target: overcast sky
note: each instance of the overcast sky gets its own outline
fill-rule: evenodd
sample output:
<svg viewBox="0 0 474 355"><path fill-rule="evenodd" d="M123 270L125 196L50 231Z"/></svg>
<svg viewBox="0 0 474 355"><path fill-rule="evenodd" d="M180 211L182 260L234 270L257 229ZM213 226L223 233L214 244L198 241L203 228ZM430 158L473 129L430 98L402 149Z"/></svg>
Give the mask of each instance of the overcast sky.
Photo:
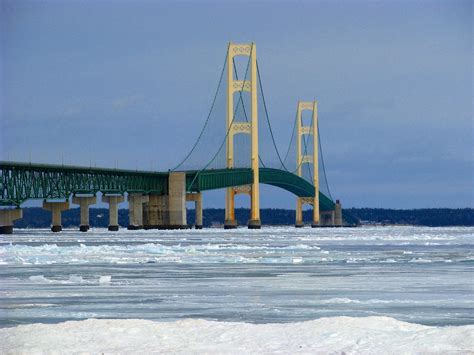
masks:
<svg viewBox="0 0 474 355"><path fill-rule="evenodd" d="M1 46L0 159L81 165L93 164L112 167L168 170L188 152L203 123L213 96L228 42L256 42L267 102L281 149L287 144L289 129L298 99L318 99L320 124L328 176L333 196L342 200L344 206L409 208L414 207L474 207L472 22L473 12L471 1L310 1L303 2L197 1L2 1L0 24ZM294 207L294 196L274 188L262 188L262 207ZM204 206L224 207L223 193L207 193ZM248 206L248 199L240 197L238 204Z"/></svg>

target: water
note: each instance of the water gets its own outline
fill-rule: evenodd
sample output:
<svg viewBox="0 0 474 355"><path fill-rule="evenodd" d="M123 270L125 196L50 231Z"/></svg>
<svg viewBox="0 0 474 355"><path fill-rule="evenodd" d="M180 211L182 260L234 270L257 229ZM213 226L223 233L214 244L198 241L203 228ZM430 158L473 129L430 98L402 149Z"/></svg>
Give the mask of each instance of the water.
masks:
<svg viewBox="0 0 474 355"><path fill-rule="evenodd" d="M212 229L181 231L127 231L111 232L101 229L93 229L86 234L71 229L55 235L48 230L15 230L15 235L0 237L0 327L9 327L27 323L53 323L90 318L136 318L165 321L187 318L258 323L283 323L338 316L389 316L399 320L428 325L462 325L474 323L474 228L379 227L346 229L297 229L290 227L268 228L260 230L239 229L231 231Z"/></svg>

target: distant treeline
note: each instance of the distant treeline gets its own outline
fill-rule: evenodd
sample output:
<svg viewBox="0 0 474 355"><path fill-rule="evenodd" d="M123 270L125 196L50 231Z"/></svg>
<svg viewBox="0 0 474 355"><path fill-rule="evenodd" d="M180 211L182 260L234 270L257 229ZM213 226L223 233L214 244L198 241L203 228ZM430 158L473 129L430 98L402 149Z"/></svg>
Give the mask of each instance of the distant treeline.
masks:
<svg viewBox="0 0 474 355"><path fill-rule="evenodd" d="M406 210L374 208L351 208L346 211L364 223L389 224L417 225L426 226L474 226L474 208L451 209L445 208L433 208Z"/></svg>
<svg viewBox="0 0 474 355"><path fill-rule="evenodd" d="M388 224L434 226L474 226L474 209L470 208L458 209L418 209L408 210L361 208L352 208L344 210L360 220L365 224ZM50 226L51 220L51 213L41 208L23 208L23 218L15 222L15 228L46 228ZM261 215L262 225L293 225L295 221L295 211L283 209L261 209ZM205 227L220 226L224 223L224 209L204 209L203 214L203 223ZM94 227L108 227L108 209L96 208L90 208L90 225ZM79 207L62 212L62 227L73 227L79 225ZM246 225L249 218L250 210L241 208L235 211L239 225ZM128 209L119 209L119 224L124 227L128 225ZM307 223L311 223L311 209L303 212L303 218ZM188 210L187 218L189 224L194 224L194 210Z"/></svg>

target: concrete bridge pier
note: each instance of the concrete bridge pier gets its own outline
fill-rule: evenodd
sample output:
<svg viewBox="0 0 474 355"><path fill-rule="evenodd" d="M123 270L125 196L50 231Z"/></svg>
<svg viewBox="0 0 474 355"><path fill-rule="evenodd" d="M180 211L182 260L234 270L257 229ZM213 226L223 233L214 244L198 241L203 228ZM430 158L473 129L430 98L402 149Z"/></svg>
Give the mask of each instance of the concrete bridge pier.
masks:
<svg viewBox="0 0 474 355"><path fill-rule="evenodd" d="M43 208L52 212L52 219L51 228L52 232L59 232L62 230L61 217L61 212L65 210L69 209L69 201L50 201L44 200L43 203Z"/></svg>
<svg viewBox="0 0 474 355"><path fill-rule="evenodd" d="M197 194L197 199L195 202L195 229L202 229L203 227L203 217L202 198L202 194L200 193Z"/></svg>
<svg viewBox="0 0 474 355"><path fill-rule="evenodd" d="M337 227L341 227L343 226L342 215L342 206L340 202L340 200L336 200L334 215L335 215L334 220L334 226Z"/></svg>
<svg viewBox="0 0 474 355"><path fill-rule="evenodd" d="M119 229L118 218L118 204L124 201L124 196L120 195L103 195L102 198L102 202L108 203L109 205L109 223L108 230L111 231L118 231Z"/></svg>
<svg viewBox="0 0 474 355"><path fill-rule="evenodd" d="M170 172L169 176L168 187L168 203L169 221L167 226L164 227L174 229L181 229L188 228L187 224L186 209L186 172Z"/></svg>
<svg viewBox="0 0 474 355"><path fill-rule="evenodd" d="M334 227L335 223L335 211L333 210L329 210L325 211L321 211L320 214L320 222L319 226L322 227Z"/></svg>
<svg viewBox="0 0 474 355"><path fill-rule="evenodd" d="M148 201L143 206L143 225L144 229L159 229L166 225L168 220L167 205L168 201L168 195L148 195Z"/></svg>
<svg viewBox="0 0 474 355"><path fill-rule="evenodd" d="M96 203L98 201L97 200L96 196L78 196L74 195L72 199L73 204L77 204L80 205L80 231L82 232L86 232L90 229L89 220L89 206Z"/></svg>
<svg viewBox="0 0 474 355"><path fill-rule="evenodd" d="M195 203L195 229L202 229L203 227L203 220L202 199L202 194L200 193L195 193L191 194L186 194L186 201L194 201Z"/></svg>
<svg viewBox="0 0 474 355"><path fill-rule="evenodd" d="M12 234L13 232L13 222L18 219L22 218L22 211L19 207L14 209L0 209L0 234Z"/></svg>
<svg viewBox="0 0 474 355"><path fill-rule="evenodd" d="M127 229L132 230L137 230L143 228L143 204L149 201L149 196L145 196L141 194L137 194L133 193L128 195L129 209L129 224Z"/></svg>
<svg viewBox="0 0 474 355"><path fill-rule="evenodd" d="M164 195L149 195L143 208L143 227L146 229L183 229L188 228L186 214L186 172L170 172L168 180L168 194ZM133 208L131 203L131 208Z"/></svg>

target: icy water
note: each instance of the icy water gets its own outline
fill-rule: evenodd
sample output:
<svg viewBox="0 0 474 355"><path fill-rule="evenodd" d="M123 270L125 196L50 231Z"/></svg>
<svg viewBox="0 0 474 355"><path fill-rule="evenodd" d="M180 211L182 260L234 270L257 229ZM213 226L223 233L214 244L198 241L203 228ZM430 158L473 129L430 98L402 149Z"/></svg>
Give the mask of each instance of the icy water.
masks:
<svg viewBox="0 0 474 355"><path fill-rule="evenodd" d="M55 235L48 230L16 230L14 235L0 237L0 327L7 327L31 323L52 323L90 318L134 318L167 321L194 318L231 322L281 323L311 320L323 317L348 316L389 316L399 320L428 325L457 325L474 324L474 228L383 227L346 229L276 228L267 227L257 231L244 228L231 231L215 229L180 231L127 231L111 232L101 229L93 229L86 234L71 229Z"/></svg>

